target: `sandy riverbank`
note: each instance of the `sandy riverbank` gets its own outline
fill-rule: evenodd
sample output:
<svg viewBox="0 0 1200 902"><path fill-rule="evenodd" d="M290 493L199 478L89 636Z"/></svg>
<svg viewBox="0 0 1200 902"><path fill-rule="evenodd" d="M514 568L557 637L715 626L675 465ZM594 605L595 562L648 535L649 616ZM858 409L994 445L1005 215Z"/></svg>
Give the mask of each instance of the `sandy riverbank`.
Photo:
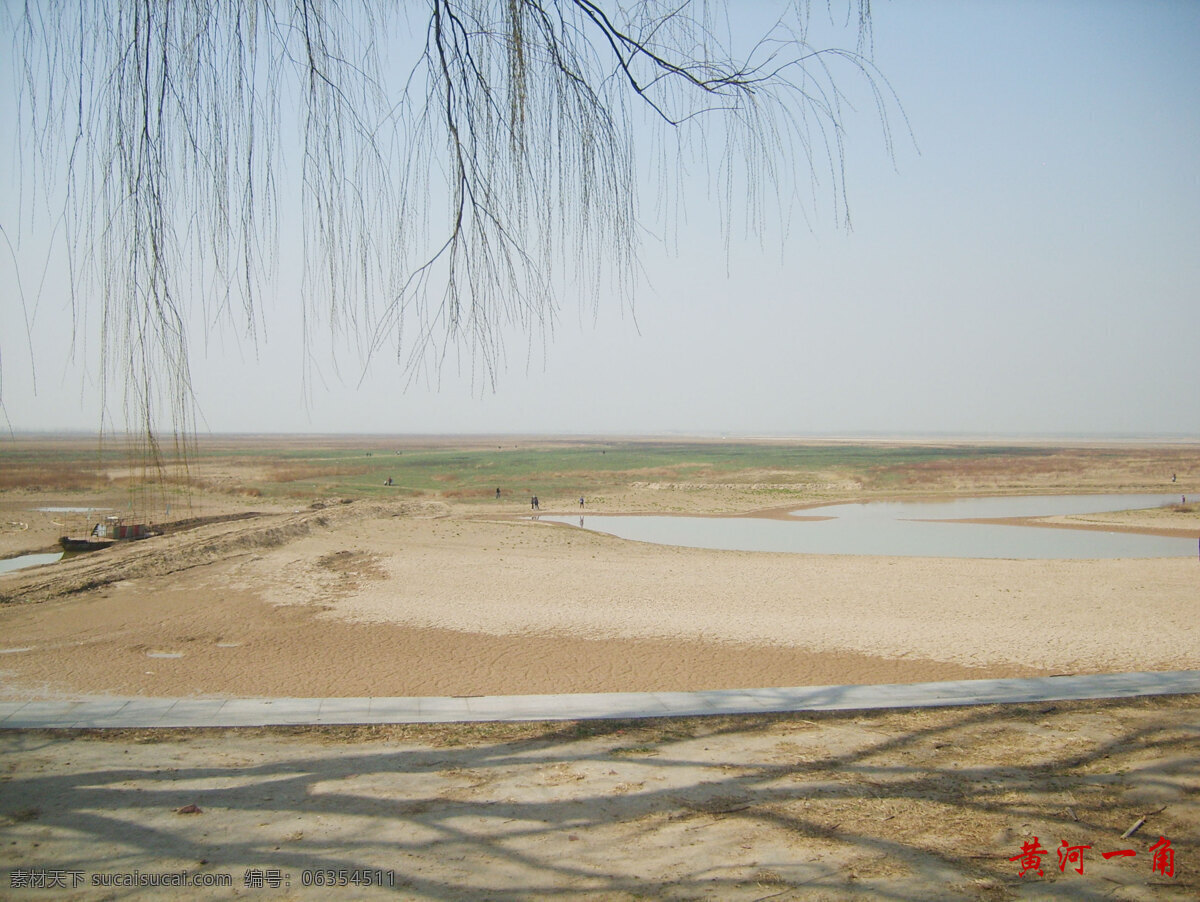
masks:
<svg viewBox="0 0 1200 902"><path fill-rule="evenodd" d="M455 695L574 691L623 691L882 682L1200 667L1200 633L1194 620L1195 560L1007 561L788 555L659 547L521 519L487 519L436 503L361 503L216 524L27 573L0 577L0 592L37 603L0 606L1 666L6 693L105 692L148 695Z"/></svg>

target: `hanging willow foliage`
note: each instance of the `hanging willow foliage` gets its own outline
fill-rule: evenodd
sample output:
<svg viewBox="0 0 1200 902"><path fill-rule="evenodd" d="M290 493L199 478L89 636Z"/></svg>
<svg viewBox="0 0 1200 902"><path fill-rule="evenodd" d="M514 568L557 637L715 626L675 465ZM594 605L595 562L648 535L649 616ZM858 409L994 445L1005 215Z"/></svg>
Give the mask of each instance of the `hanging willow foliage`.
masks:
<svg viewBox="0 0 1200 902"><path fill-rule="evenodd" d="M260 296L276 275L279 220L298 208L304 252L303 299L307 342L318 323L356 346L362 362L391 347L408 375L433 371L451 350L466 355L480 384L492 381L504 362L504 333L546 340L565 290L592 302L634 295L641 228L668 229L686 170L703 169L731 232L740 212L753 233L817 183L845 223L842 80L846 73L870 87L887 143L894 97L870 62L870 0L848 0L846 16L854 48L810 47L808 5L791 5L761 39L734 53L736 3L564 0L289 0L31 0L10 18L21 81L20 133L46 181L66 187L65 228L75 303L100 310L103 386L118 391L127 425L154 442L165 414L176 437L193 428L190 359L196 325L227 324L256 341L265 323ZM639 185L650 179L653 210L639 204ZM390 55L408 45L414 56L397 65Z"/></svg>

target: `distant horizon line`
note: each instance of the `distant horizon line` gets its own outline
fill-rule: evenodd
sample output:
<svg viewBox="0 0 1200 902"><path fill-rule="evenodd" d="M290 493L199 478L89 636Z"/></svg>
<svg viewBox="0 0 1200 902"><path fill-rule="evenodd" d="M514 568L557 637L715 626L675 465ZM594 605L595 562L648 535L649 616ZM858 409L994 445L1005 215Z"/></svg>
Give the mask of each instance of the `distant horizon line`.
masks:
<svg viewBox="0 0 1200 902"><path fill-rule="evenodd" d="M992 432L937 430L914 431L862 430L795 432L691 430L667 430L648 432L627 431L497 432L455 432L281 431L211 431L178 433L185 440L253 438L364 439L445 440L467 439L474 440L494 439L597 441L631 440L784 441L921 441L1007 442L1018 441L1043 442L1101 442L1132 443L1145 442L1200 443L1200 433L1170 432ZM71 429L7 429L8 438L135 439L145 439L144 433ZM157 438L175 437L176 433L164 433Z"/></svg>

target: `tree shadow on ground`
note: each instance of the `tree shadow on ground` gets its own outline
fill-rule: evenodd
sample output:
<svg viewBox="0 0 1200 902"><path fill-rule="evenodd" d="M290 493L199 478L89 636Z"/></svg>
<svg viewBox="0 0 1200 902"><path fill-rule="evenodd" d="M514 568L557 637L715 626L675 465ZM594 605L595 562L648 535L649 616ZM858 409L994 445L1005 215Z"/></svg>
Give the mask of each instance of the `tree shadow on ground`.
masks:
<svg viewBox="0 0 1200 902"><path fill-rule="evenodd" d="M920 710L423 728L137 731L102 735L29 732L0 735L5 770L0 787L0 839L8 860L0 872L7 891L14 869L38 867L92 872L178 870L229 872L240 889L249 870L278 870L300 892L313 874L380 870L394 875L394 884L374 891L420 898L643 897L692 898L1005 898L1032 888L1060 898L1108 898L1122 886L1164 897L1194 898L1200 885L1182 860L1172 876L1154 870L1149 845L1165 835L1181 857L1193 855L1200 830L1200 736L1195 697ZM1040 875L1020 873L1022 844L1036 835L1045 850ZM1082 874L1056 857L1061 842L1085 846ZM1138 855L1104 860L1101 852L1132 848ZM1120 835L1144 814L1148 823L1127 840ZM202 809L194 817L176 813L190 804Z"/></svg>

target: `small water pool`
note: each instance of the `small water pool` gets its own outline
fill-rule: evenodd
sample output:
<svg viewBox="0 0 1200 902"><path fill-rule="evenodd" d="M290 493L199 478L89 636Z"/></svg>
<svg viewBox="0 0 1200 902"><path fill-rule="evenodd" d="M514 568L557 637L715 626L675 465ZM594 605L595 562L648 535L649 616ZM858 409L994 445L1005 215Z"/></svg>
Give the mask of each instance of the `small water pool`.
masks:
<svg viewBox="0 0 1200 902"><path fill-rule="evenodd" d="M1100 495L1024 496L994 498L972 498L935 502L878 502L832 505L793 512L798 517L825 517L820 521L713 517L592 515L539 517L637 541L711 549L854 555L1024 559L1091 559L1184 557L1198 554L1198 540L1109 531L1041 528L1028 526L952 522L968 518L1037 517L1152 508L1178 501L1178 495Z"/></svg>
<svg viewBox="0 0 1200 902"><path fill-rule="evenodd" d="M0 560L0 573L10 572L30 567L56 562L62 558L63 552L56 552L28 554Z"/></svg>

